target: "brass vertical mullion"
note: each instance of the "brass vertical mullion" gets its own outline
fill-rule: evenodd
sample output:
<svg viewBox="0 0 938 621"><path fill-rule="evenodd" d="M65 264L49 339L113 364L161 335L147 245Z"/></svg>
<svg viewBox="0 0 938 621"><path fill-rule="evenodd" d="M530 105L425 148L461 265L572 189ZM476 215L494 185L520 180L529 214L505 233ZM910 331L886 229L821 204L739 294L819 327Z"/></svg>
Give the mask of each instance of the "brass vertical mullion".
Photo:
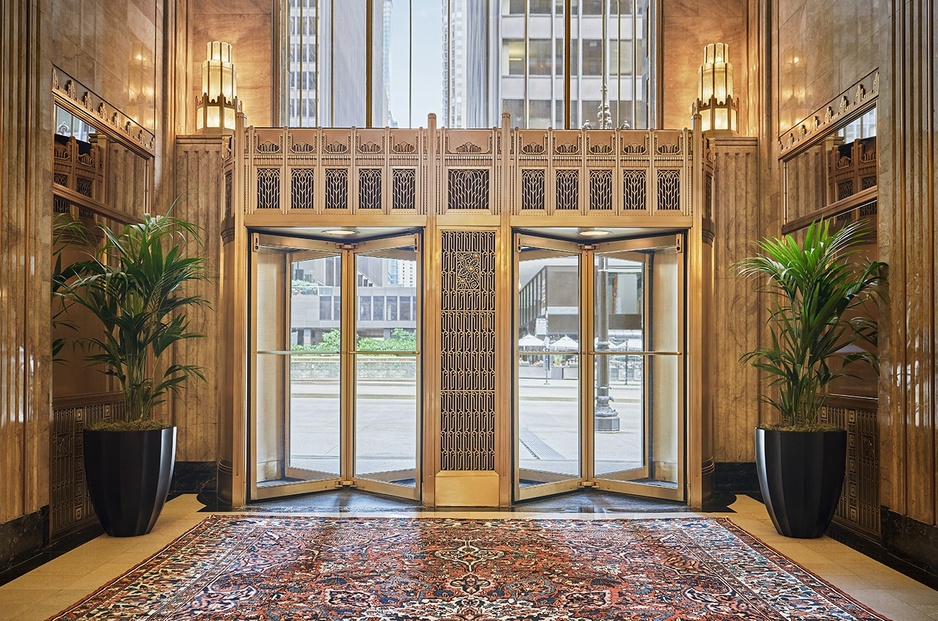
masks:
<svg viewBox="0 0 938 621"><path fill-rule="evenodd" d="M653 354L644 353L643 357L642 380L642 402L643 424L642 434L644 447L643 468L646 477L651 476L651 459L653 455L653 414L650 396L653 394L651 390L653 372L650 368L653 361ZM643 351L648 352L654 351L654 344L651 340L653 332L651 325L652 321L653 289L651 263L646 256L643 267Z"/></svg>
<svg viewBox="0 0 938 621"><path fill-rule="evenodd" d="M342 318L340 326L341 335L340 342L340 476L341 480L352 480L354 475L355 448L354 443L354 401L356 385L354 349L355 350L356 333L357 285L356 281L357 267L354 252L350 249L344 249L341 254L342 292Z"/></svg>
<svg viewBox="0 0 938 621"><path fill-rule="evenodd" d="M257 484L257 444L256 440L257 416L257 408L256 404L257 394L257 323L256 319L257 311L257 265L256 250L251 250L248 279L249 283L249 307L252 318L248 327L248 367L250 371L248 377L248 389L249 401L247 405L248 413L247 479L249 495L252 499L256 496Z"/></svg>
<svg viewBox="0 0 938 621"><path fill-rule="evenodd" d="M283 440L281 461L282 475L285 479L290 466L291 442L290 432L291 424L291 357L289 353L279 355L282 378L281 386L282 394L283 414L280 422L282 426ZM282 320L284 324L280 338L279 349L285 352L291 349L290 337L292 308L292 295L290 295L292 279L292 253L283 253L282 264L284 284L283 296L284 296Z"/></svg>
<svg viewBox="0 0 938 621"><path fill-rule="evenodd" d="M687 400L687 355L686 334L687 330L686 301L687 288L685 278L687 254L682 252L677 264L678 268L677 284L678 288L678 387L678 423L677 427L678 439L678 461L677 484L681 500L686 499L687 471L687 421L688 417ZM679 234L683 247L687 246L683 234Z"/></svg>
<svg viewBox="0 0 938 621"><path fill-rule="evenodd" d="M519 350L517 345L518 327L520 320L520 262L520 235L516 233L512 237L512 285L511 289L513 293L512 312L513 319L512 324L513 329L512 336L513 343L512 348L514 352L512 368L511 431L511 439L510 443L512 458L512 503L520 499L520 452L519 448L520 418L520 375L517 361L521 358L516 354Z"/></svg>
<svg viewBox="0 0 938 621"><path fill-rule="evenodd" d="M595 381L594 377L596 358L593 345L595 325L595 289L596 285L595 250L587 249L580 254L581 272L581 298L580 302L581 330L579 337L581 356L579 377L581 401L581 477L588 482L593 482L595 478ZM606 309L597 309L602 313Z"/></svg>

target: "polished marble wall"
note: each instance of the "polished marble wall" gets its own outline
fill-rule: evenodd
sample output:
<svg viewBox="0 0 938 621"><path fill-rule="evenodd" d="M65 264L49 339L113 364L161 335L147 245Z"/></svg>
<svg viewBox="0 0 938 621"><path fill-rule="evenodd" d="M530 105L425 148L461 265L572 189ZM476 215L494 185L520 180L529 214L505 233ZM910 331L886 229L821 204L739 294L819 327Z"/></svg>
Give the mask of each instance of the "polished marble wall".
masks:
<svg viewBox="0 0 938 621"><path fill-rule="evenodd" d="M48 47L44 52L47 59L54 63L146 128L153 130L158 122L158 96L160 80L158 62L162 47L164 8L165 0L130 0L126 2L114 2L110 0L40 0L35 3L40 10L40 32Z"/></svg>
<svg viewBox="0 0 938 621"><path fill-rule="evenodd" d="M202 64L206 56L206 44L214 39L232 44L232 58L237 74L238 96L249 125L260 126L272 125L273 62L271 40L273 29L273 2L261 0L204 0L189 4L188 18L189 94L188 133L194 133L195 127L194 101L202 93Z"/></svg>
<svg viewBox="0 0 938 621"><path fill-rule="evenodd" d="M712 371L714 461L723 463L750 462L755 460L753 430L761 422L760 415L761 406L757 399L759 388L759 373L748 364L739 362L740 354L759 345L761 320L761 302L755 291L755 283L737 277L731 265L754 252L753 242L764 228L763 199L759 192L759 159L758 138L719 138L713 143L714 201L713 337L709 354Z"/></svg>
<svg viewBox="0 0 938 621"><path fill-rule="evenodd" d="M938 126L938 64L934 28L938 3L934 0L913 0L895 3L892 26L894 56L886 60L883 84L891 85L879 99L880 205L880 253L889 264L890 298L884 320L879 416L882 434L882 503L891 511L929 526L938 524L938 380L935 364L938 335L936 323L936 290L938 286L938 257L936 253L936 185L938 181L938 143L934 139Z"/></svg>
<svg viewBox="0 0 938 621"><path fill-rule="evenodd" d="M842 0L779 0L775 4L774 27L777 85L776 131L783 132L877 67L889 62L890 0L866 0L862 2L846 2Z"/></svg>
<svg viewBox="0 0 938 621"><path fill-rule="evenodd" d="M748 135L749 68L749 43L747 33L747 0L728 0L724 2L715 2L708 0L668 0L662 3L660 22L662 37L660 58L662 63L660 79L663 91L660 98L663 124L656 127L671 128L691 127L691 108L697 97L698 70L703 59L704 48L708 43L721 42L729 44L730 61L733 66L736 96L740 99L739 115L741 134Z"/></svg>
<svg viewBox="0 0 938 621"><path fill-rule="evenodd" d="M185 462L214 462L216 455L217 393L225 388L218 385L219 367L226 362L222 357L221 330L219 323L220 289L221 234L223 194L222 155L225 138L206 136L181 136L176 138L175 161L175 187L178 193L174 209L176 215L201 227L202 247L191 242L189 250L207 258L207 280L191 285L190 291L206 298L208 305L194 309L189 313L190 329L205 338L184 341L174 347L173 356L177 361L201 366L207 381L190 380L180 392L171 398L173 422L180 428L177 449L177 460Z"/></svg>
<svg viewBox="0 0 938 621"><path fill-rule="evenodd" d="M50 275L51 267L53 66L58 66L133 120L157 132L157 163L165 149L167 129L171 136L176 128L167 124L166 87L173 85L164 72L167 46L175 44L163 24L175 20L176 0L133 0L119 3L106 0L17 0L0 4L0 107L0 307L0 469L0 524L24 516L42 516L43 507L49 504L49 426L51 415ZM140 199L142 186L147 186L151 208L161 207L159 169L154 189L152 169L141 168L138 161L117 150L108 154L114 166L108 183L118 209L139 217L146 208ZM167 187L167 197L175 191Z"/></svg>
<svg viewBox="0 0 938 621"><path fill-rule="evenodd" d="M41 89L37 83L39 42L35 35L40 20L36 2L3 2L0 6L0 174L0 473L0 524L21 516L39 515L41 508L48 503L48 441L51 361L49 319L51 296L47 275L51 267L48 249L51 239L51 117L42 113L51 110L52 88Z"/></svg>

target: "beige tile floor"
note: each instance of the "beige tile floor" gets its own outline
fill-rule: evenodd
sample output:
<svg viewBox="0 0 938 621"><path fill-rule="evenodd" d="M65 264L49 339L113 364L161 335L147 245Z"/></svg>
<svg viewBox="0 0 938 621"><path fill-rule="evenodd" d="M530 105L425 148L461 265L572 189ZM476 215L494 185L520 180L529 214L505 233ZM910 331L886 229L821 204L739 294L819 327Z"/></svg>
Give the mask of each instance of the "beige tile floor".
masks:
<svg viewBox="0 0 938 621"><path fill-rule="evenodd" d="M149 536L125 539L102 536L49 562L0 588L0 620L29 620L46 619L144 560L204 518L206 514L196 512L202 507L193 495L184 495L169 502L153 532ZM938 621L938 592L911 579L827 537L815 540L793 540L777 535L762 505L747 497L740 497L731 508L736 512L728 515L736 524L877 611L896 621ZM548 514L489 512L467 512L463 514L446 511L446 517L477 517L481 518L540 517L585 519L668 516L672 514ZM435 515L441 514L410 512L402 516ZM396 514L381 512L382 517ZM372 512L361 515L372 516L378 515ZM687 512L676 515L686 518ZM355 514L343 513L344 518Z"/></svg>

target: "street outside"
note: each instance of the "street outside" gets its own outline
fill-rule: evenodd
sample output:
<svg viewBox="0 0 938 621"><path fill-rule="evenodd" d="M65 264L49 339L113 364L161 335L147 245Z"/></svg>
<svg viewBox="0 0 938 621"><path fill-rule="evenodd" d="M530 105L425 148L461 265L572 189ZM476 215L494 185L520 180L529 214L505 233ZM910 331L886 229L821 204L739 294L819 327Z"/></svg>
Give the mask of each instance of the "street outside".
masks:
<svg viewBox="0 0 938 621"><path fill-rule="evenodd" d="M519 467L528 470L579 476L580 426L577 379L552 379L547 384L543 378L519 379ZM415 469L417 440L416 387L414 382L396 380L382 381L359 381L356 408L356 475ZM292 384L291 415L291 466L338 475L340 452L338 382L326 380L294 380ZM643 453L643 426L641 400L641 383L626 384L613 382L610 388L611 406L618 414L620 431L595 433L596 471L598 475L633 469L641 465Z"/></svg>

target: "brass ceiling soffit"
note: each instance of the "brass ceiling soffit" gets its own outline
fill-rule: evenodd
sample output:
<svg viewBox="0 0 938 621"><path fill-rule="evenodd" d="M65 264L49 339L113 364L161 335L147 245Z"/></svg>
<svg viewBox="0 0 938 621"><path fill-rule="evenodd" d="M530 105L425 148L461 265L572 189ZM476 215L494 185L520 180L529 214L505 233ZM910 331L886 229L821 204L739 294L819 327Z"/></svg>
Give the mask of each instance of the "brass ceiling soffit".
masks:
<svg viewBox="0 0 938 621"><path fill-rule="evenodd" d="M52 88L56 102L69 112L101 131L142 152L145 156L154 157L155 135L92 91L60 68L53 65L52 72Z"/></svg>
<svg viewBox="0 0 938 621"><path fill-rule="evenodd" d="M854 84L842 93L779 136L778 143L780 159L788 159L814 142L813 137L826 134L828 129L837 126L842 122L855 117L872 106L879 93L880 74L877 68Z"/></svg>

